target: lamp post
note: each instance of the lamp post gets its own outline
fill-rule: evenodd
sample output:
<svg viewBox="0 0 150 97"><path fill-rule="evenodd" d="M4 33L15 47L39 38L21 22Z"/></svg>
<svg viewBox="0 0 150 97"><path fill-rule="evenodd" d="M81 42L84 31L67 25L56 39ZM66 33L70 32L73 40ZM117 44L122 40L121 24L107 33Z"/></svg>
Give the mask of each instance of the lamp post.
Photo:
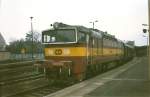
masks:
<svg viewBox="0 0 150 97"><path fill-rule="evenodd" d="M150 81L150 48L149 45L147 45L147 57L148 57L148 81ZM148 40L150 44L150 31L149 30L150 29L150 26L148 24L142 24L143 26L146 26L149 27L148 29L143 29L143 33L148 33L148 36L147 36L147 44L148 44ZM150 23L150 13L149 13L149 23ZM147 5L150 7L150 4ZM150 1L150 0L147 1ZM150 3L150 2L147 2ZM149 10L150 11L150 10ZM149 40L148 39L149 39Z"/></svg>
<svg viewBox="0 0 150 97"><path fill-rule="evenodd" d="M149 69L148 78L149 82L150 80L150 46L149 49L149 54L148 61L149 59L148 64L148 71ZM150 25L150 0L148 0L148 12L149 24ZM150 44L150 31L149 32L148 30L149 35L148 33L149 37L149 42ZM150 27L149 25L149 31L150 29Z"/></svg>
<svg viewBox="0 0 150 97"><path fill-rule="evenodd" d="M32 62L33 60L33 28L32 21L33 17L32 16L30 17L31 21L31 27L32 39L32 48L31 46L32 52Z"/></svg>
<svg viewBox="0 0 150 97"><path fill-rule="evenodd" d="M92 23L93 27L94 30L95 23L99 21L98 20L94 20L96 21L90 22L88 23Z"/></svg>
<svg viewBox="0 0 150 97"><path fill-rule="evenodd" d="M144 26L148 26L148 30L149 28L148 32L149 44L150 42L150 30L149 32L150 29L150 25L149 27L150 23L150 0L148 0L148 19L149 25L145 24L141 24ZM148 81L150 81L150 45L149 47L148 50L149 48L148 59ZM146 33L147 31L147 29L143 29L143 32Z"/></svg>
<svg viewBox="0 0 150 97"><path fill-rule="evenodd" d="M146 47L147 51L147 56L148 58L149 50L148 43L149 39L148 41L148 36L143 35L143 37L146 37L147 45L147 49Z"/></svg>
<svg viewBox="0 0 150 97"><path fill-rule="evenodd" d="M149 29L143 29L143 33L148 33L147 40L147 52L148 64L148 81L150 81L150 48L148 44L148 41L149 41L150 44L150 32ZM144 26L150 27L148 24L141 24ZM145 35L144 37L146 37ZM149 40L148 40L148 39L149 39Z"/></svg>

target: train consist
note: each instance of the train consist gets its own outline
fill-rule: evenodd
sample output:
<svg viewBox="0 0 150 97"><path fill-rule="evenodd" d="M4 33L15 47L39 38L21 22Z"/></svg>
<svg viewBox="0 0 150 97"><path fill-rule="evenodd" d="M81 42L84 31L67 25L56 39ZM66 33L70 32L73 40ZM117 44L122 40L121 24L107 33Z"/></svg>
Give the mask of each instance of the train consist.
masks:
<svg viewBox="0 0 150 97"><path fill-rule="evenodd" d="M80 81L84 79L90 75L105 71L110 68L111 68L117 65L115 65L110 64L115 62L118 63L123 62L133 58L134 56L134 47L130 45L124 43L113 36L105 32L95 29L88 28L81 26L76 26L55 22L52 29L46 30L42 32L42 41L45 47L44 50L45 57L45 61L43 61L41 66L45 68L44 71L46 73L47 77L55 78L59 78L63 79L68 78L72 78Z"/></svg>

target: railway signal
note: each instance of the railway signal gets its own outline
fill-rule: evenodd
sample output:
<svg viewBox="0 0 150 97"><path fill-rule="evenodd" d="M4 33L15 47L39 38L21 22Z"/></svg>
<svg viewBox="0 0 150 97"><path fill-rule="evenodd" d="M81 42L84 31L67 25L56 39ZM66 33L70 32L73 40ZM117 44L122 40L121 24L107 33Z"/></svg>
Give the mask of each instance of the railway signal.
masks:
<svg viewBox="0 0 150 97"><path fill-rule="evenodd" d="M147 31L147 29L143 29L143 33L146 33Z"/></svg>

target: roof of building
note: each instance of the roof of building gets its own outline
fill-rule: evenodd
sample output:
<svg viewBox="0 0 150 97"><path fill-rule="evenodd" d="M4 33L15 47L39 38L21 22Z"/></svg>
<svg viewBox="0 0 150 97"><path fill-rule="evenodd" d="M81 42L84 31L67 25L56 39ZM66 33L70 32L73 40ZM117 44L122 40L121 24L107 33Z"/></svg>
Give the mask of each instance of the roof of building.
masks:
<svg viewBox="0 0 150 97"><path fill-rule="evenodd" d="M0 51L4 51L5 49L6 43L1 33L0 34Z"/></svg>
<svg viewBox="0 0 150 97"><path fill-rule="evenodd" d="M6 45L6 43L1 33L0 34L0 47L2 47Z"/></svg>

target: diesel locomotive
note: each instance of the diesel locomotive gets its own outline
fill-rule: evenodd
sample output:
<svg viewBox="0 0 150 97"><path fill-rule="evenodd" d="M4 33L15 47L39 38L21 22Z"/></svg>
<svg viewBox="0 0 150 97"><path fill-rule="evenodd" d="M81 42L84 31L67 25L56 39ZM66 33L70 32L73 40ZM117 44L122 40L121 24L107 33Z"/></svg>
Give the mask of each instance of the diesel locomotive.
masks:
<svg viewBox="0 0 150 97"><path fill-rule="evenodd" d="M119 40L114 36L102 31L95 29L87 28L83 26L75 25L69 25L57 22L53 23L53 28L46 30L42 32L42 41L44 45L44 49L45 61L43 61L41 67L43 67L47 77L54 78L58 78L65 79L72 78L76 80L81 81L90 75L105 71L108 69L116 66L116 63L115 65L109 64L114 62L119 63L133 58L134 56L134 47L130 45L124 43L120 40Z"/></svg>

